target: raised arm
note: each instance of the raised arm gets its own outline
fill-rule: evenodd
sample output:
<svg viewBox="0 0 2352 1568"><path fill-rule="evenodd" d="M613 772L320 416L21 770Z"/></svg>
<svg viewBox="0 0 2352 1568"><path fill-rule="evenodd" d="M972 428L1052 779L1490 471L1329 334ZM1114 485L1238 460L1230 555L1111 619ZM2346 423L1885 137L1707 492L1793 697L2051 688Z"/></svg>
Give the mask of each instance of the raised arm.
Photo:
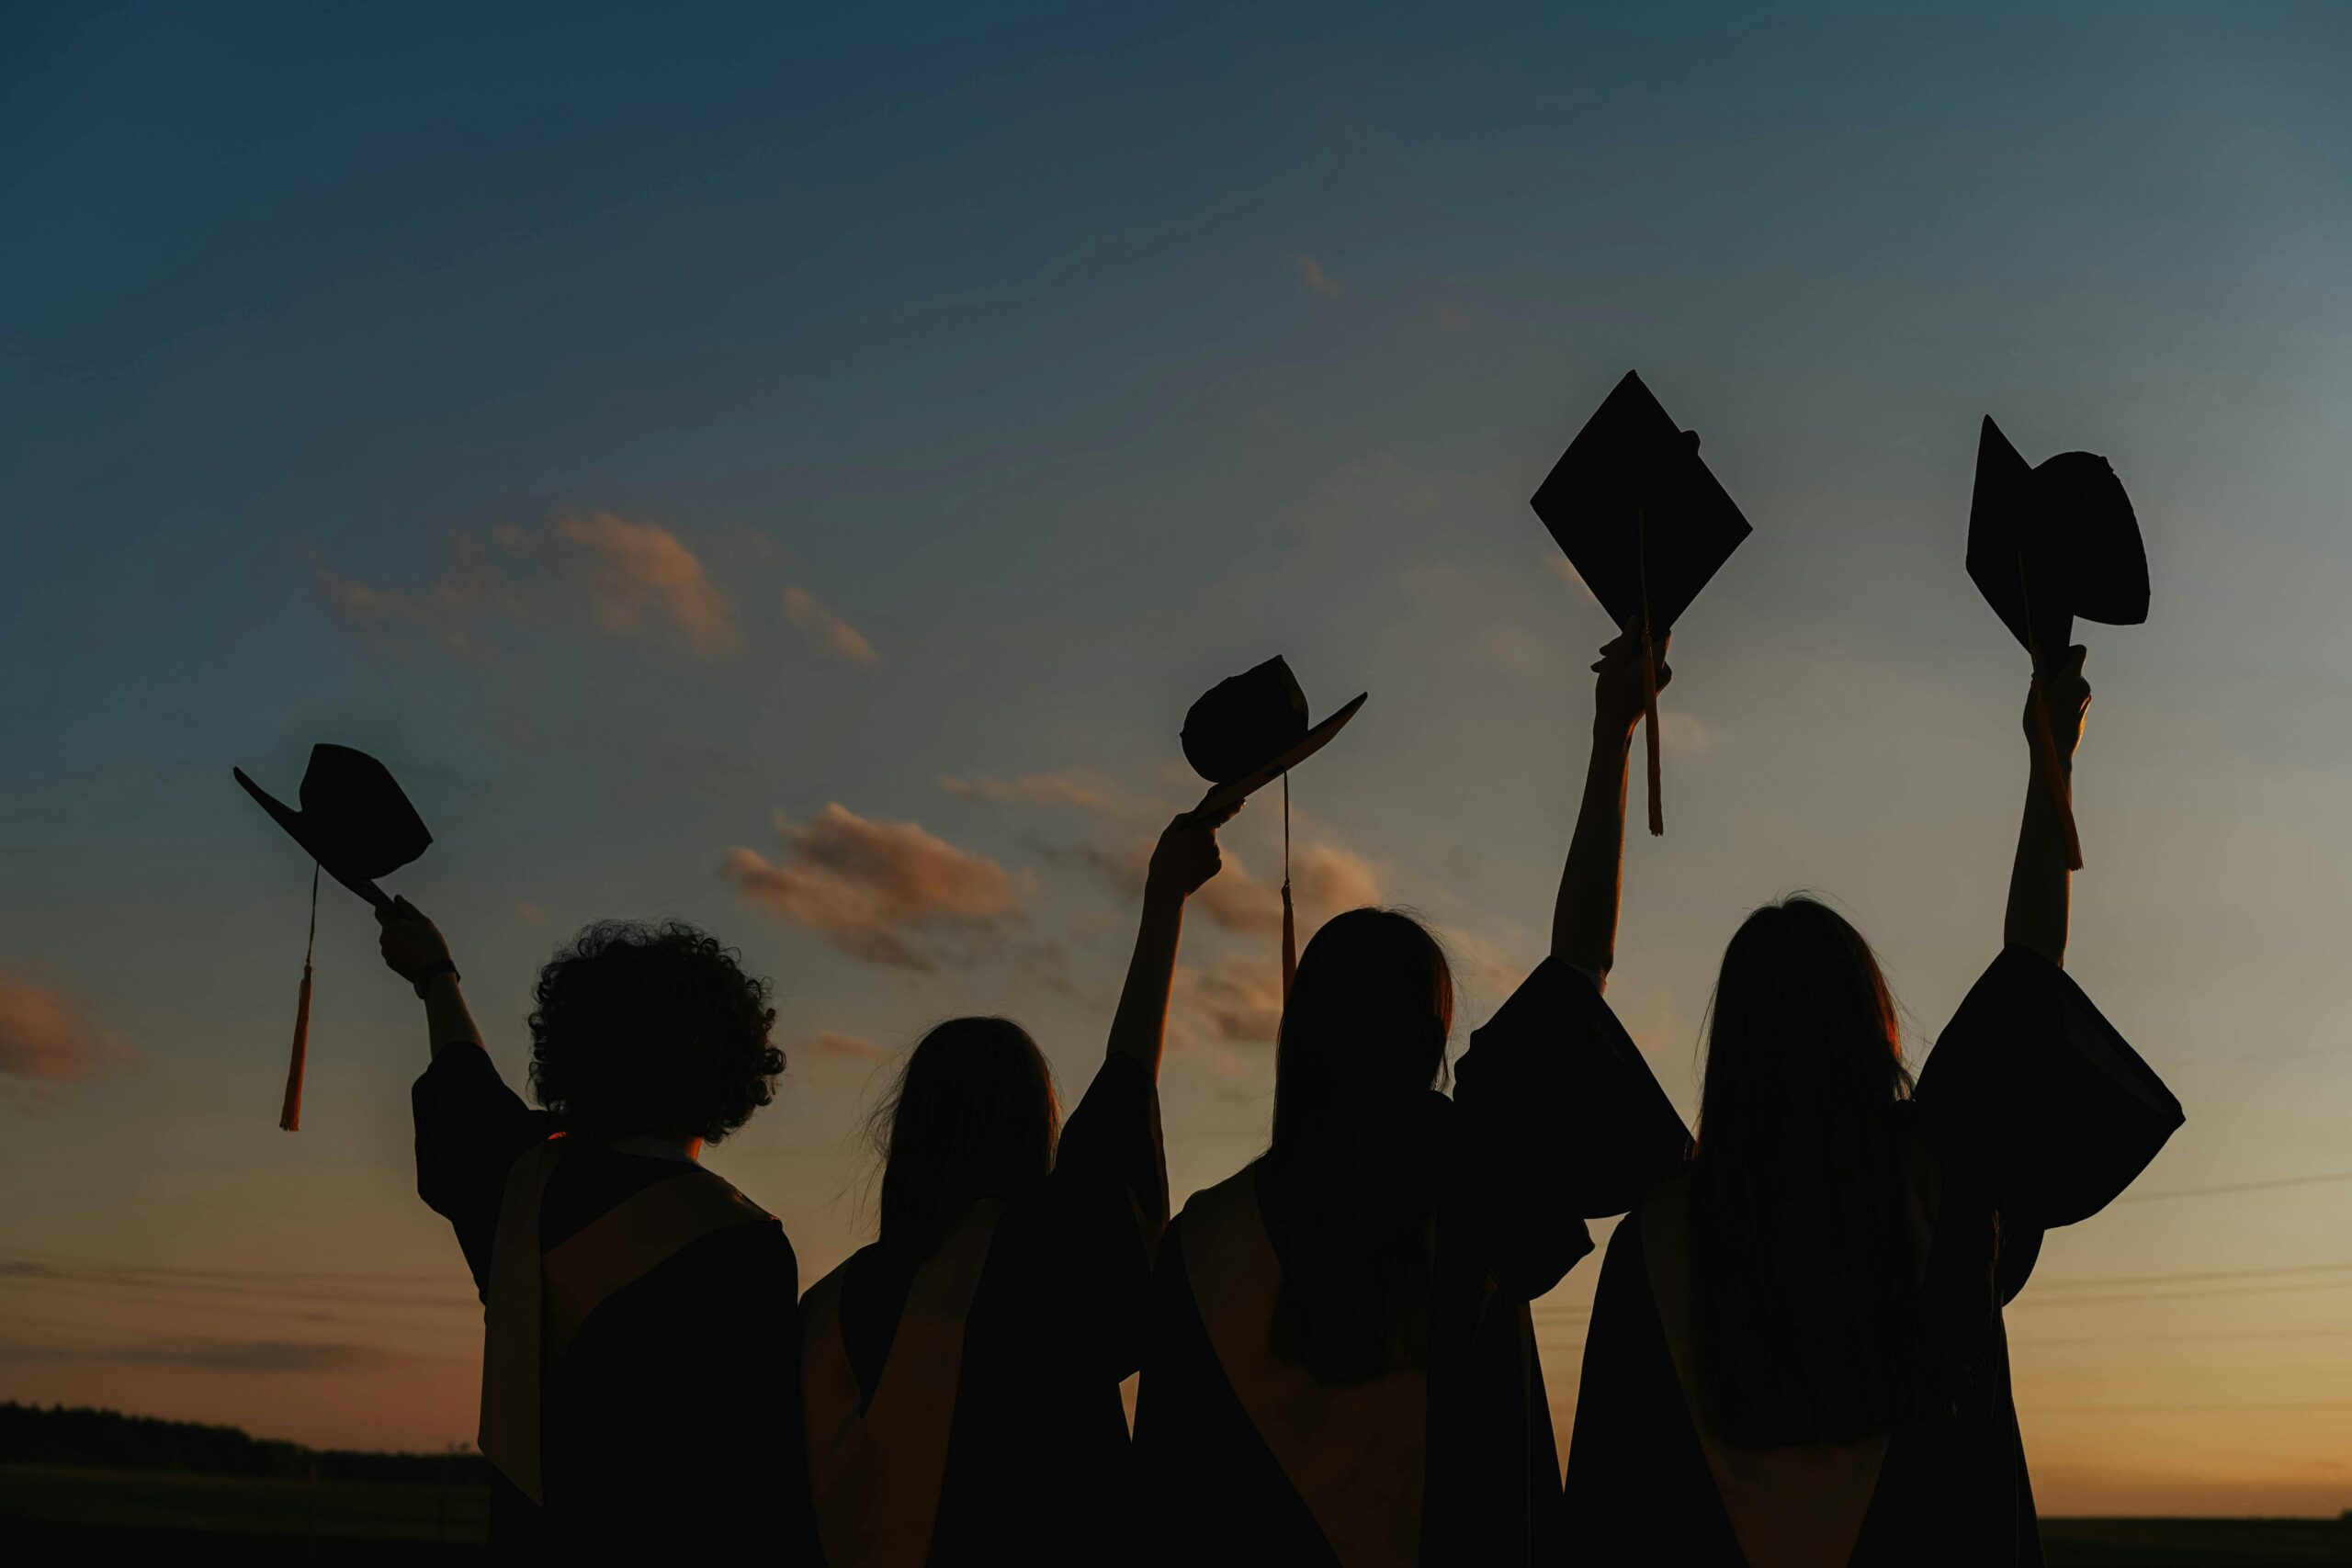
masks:
<svg viewBox="0 0 2352 1568"><path fill-rule="evenodd" d="M2028 748L2028 787L2005 916L2005 945L2028 948L2063 967L2069 926L2070 877L2062 824L2046 784L2032 757L2038 718L2030 697L2023 717ZM2071 784L2072 761L2083 730L2091 692L2082 674L2086 648L2072 646L2041 688L2062 776Z"/></svg>
<svg viewBox="0 0 2352 1568"><path fill-rule="evenodd" d="M1149 859L1136 942L1109 1034L1108 1052L1136 1057L1156 1079L1160 1063L1173 972L1179 949L1184 901L1222 867L1215 831L1240 808L1238 803L1212 818L1190 811L1172 819L1160 837Z"/></svg>
<svg viewBox="0 0 2352 1568"><path fill-rule="evenodd" d="M1630 743L1645 707L1639 638L1623 634L1602 648L1598 663L1592 745L1580 807L1555 905L1550 954L1604 981L1611 966L1619 906ZM1662 691L1672 676L1663 660L1671 635L1657 641L1658 688Z"/></svg>
<svg viewBox="0 0 2352 1568"><path fill-rule="evenodd" d="M459 979L446 942L432 921L402 897L389 908L379 908L379 950L387 965L413 987L424 1003L431 1054L437 1057L445 1047L458 1043L482 1044L481 1034L471 1018L460 988Z"/></svg>

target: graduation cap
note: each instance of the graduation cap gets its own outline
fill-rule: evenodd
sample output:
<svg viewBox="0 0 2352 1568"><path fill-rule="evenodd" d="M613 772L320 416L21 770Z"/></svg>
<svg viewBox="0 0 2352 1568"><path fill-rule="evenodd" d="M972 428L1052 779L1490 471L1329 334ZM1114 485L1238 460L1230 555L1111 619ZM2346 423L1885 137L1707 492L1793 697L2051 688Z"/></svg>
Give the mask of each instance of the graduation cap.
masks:
<svg viewBox="0 0 2352 1568"><path fill-rule="evenodd" d="M1663 833L1655 640L1665 636L1752 528L1698 455L1699 436L1678 427L1636 373L1629 370L1582 428L1530 502L1580 577L1622 631L1639 636L1644 650L1649 827L1653 835Z"/></svg>
<svg viewBox="0 0 2352 1568"><path fill-rule="evenodd" d="M1214 786L1196 809L1214 814L1234 806L1279 776L1284 783L1284 867L1281 893L1283 911L1283 991L1286 1000L1296 968L1295 929L1289 874L1288 771L1324 747L1362 706L1369 694L1361 694L1318 723L1310 724L1305 694L1283 657L1277 656L1218 683L1189 708L1180 738L1187 761Z"/></svg>
<svg viewBox="0 0 2352 1568"><path fill-rule="evenodd" d="M236 781L314 860L311 921L289 1067L279 1124L284 1131L298 1130L307 1046L307 1032L312 982L311 948L315 937L317 883L321 871L379 909L392 904L374 880L417 859L432 841L421 818L383 764L372 756L340 745L315 744L299 790L300 809L290 808L261 788L241 768L232 770Z"/></svg>
<svg viewBox="0 0 2352 1568"><path fill-rule="evenodd" d="M2030 468L1989 415L1982 423L1966 550L1966 569L1982 594L2032 660L2037 750L2044 778L2058 807L2071 870L2082 865L2065 776L2059 765L2041 682L2069 646L2075 616L2112 626L2144 623L2151 595L2145 549L2129 498L2106 458L2087 452L2063 453Z"/></svg>

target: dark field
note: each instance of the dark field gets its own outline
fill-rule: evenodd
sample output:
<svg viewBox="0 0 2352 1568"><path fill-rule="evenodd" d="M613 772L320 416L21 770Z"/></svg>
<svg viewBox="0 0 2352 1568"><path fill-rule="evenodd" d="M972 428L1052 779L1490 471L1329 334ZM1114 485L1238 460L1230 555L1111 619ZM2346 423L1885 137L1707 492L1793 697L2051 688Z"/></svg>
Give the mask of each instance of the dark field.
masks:
<svg viewBox="0 0 2352 1568"><path fill-rule="evenodd" d="M482 1540L487 1526L488 1493L480 1487L413 1485L386 1483L311 1483L34 1465L0 1465L0 1548L51 1547L108 1562L133 1553L174 1552L187 1546L232 1551L239 1562L258 1566L327 1561L363 1564L423 1563L466 1555ZM2050 1568L2198 1568L2352 1562L2352 1523L2312 1520L2124 1520L2055 1518L2042 1521Z"/></svg>

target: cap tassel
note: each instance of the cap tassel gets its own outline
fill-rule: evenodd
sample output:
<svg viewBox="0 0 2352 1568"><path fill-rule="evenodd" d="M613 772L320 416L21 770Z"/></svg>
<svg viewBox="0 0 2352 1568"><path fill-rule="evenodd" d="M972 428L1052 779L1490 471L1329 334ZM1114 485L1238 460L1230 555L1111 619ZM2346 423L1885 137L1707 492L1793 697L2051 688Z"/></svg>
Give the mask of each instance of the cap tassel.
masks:
<svg viewBox="0 0 2352 1568"><path fill-rule="evenodd" d="M1645 704L1648 829L1652 836L1663 836L1661 743L1657 699L1657 668L1646 593L1645 547L1645 510L1637 507L1637 570L1641 598L1640 630Z"/></svg>
<svg viewBox="0 0 2352 1568"><path fill-rule="evenodd" d="M282 1131L299 1131L303 1083L307 1054L307 1039L312 988L312 957L314 946L319 867L314 863L309 933L287 1080L279 1124Z"/></svg>
<svg viewBox="0 0 2352 1568"><path fill-rule="evenodd" d="M1288 781L1286 772L1283 776L1283 876L1281 887L1281 898L1283 917L1282 947L1282 997L1286 1007L1296 972L1296 951L1294 910L1290 874L1290 836Z"/></svg>
<svg viewBox="0 0 2352 1568"><path fill-rule="evenodd" d="M2083 870L2083 860L2074 815L2071 807L2071 786L2059 761L2045 696L2041 652L2033 636L2033 625L2022 551L2018 557L2020 601L2027 624L2029 649L2033 666L2030 694L2034 717L2034 748L2043 783L2056 811L2064 842L2068 871Z"/></svg>

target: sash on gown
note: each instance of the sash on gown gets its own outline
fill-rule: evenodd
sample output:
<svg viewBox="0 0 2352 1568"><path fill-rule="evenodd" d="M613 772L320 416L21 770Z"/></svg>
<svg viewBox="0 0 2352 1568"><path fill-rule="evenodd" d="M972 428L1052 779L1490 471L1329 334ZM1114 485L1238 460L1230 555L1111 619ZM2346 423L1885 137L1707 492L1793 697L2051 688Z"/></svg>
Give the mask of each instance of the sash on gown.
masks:
<svg viewBox="0 0 2352 1568"><path fill-rule="evenodd" d="M1272 1326L1283 1274L1256 1197L1254 1167L1193 1196L1183 1210L1182 1236L1187 1282L1220 1367L1252 1425L1310 1512L1342 1568L1408 1568L1419 1562L1427 1465L1429 1385L1425 1371L1398 1370L1345 1385L1318 1382L1306 1367L1278 1360L1272 1348Z"/></svg>
<svg viewBox="0 0 2352 1568"><path fill-rule="evenodd" d="M829 1562L891 1568L921 1568L930 1551L947 1460L967 1319L1005 1202L991 1198L973 1203L914 1275L871 1401L865 1401L841 1330L841 1298L846 1263L820 1280L803 1298L803 1401L809 1479L818 1531Z"/></svg>
<svg viewBox="0 0 2352 1568"><path fill-rule="evenodd" d="M547 1186L570 1141L559 1135L525 1152L509 1170L498 1221L488 1282L481 1411L477 1444L487 1460L537 1505L545 1503L539 1429L543 1382L596 1307L695 1241L723 1228L773 1219L722 1179L696 1165L676 1146L631 1138L613 1146L677 1161L682 1168L631 1195L544 1254L539 1247L540 1213Z"/></svg>
<svg viewBox="0 0 2352 1568"><path fill-rule="evenodd" d="M1893 1435L1885 1429L1848 1443L1795 1444L1760 1450L1726 1445L1714 1436L1702 1412L1692 1361L1690 1262L1688 1220L1689 1179L1686 1174L1657 1186L1640 1207L1641 1238L1650 1290L1690 1422L1748 1568L1843 1568L1852 1558ZM1913 1146L1910 1215L1923 1261L1932 1227L1937 1177L1923 1146Z"/></svg>

